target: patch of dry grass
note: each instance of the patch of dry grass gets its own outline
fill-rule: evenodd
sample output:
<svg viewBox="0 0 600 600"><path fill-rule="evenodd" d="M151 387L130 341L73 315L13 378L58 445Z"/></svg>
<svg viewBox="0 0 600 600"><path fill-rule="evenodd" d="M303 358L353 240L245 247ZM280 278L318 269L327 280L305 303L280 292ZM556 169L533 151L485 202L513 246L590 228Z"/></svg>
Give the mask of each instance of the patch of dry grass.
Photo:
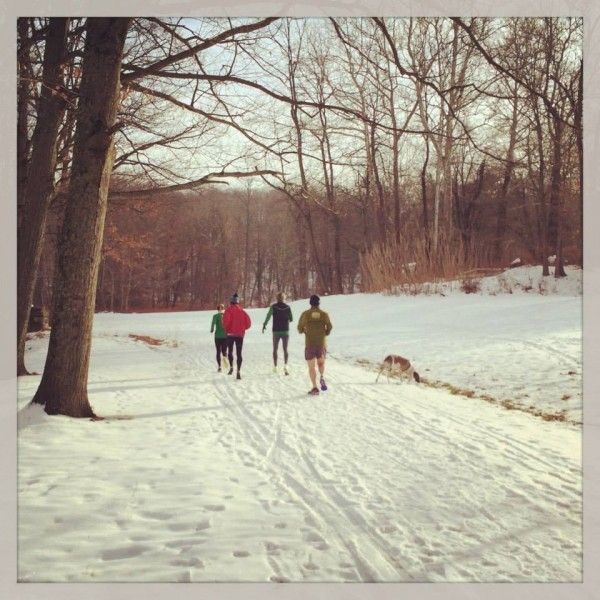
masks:
<svg viewBox="0 0 600 600"><path fill-rule="evenodd" d="M153 346L158 346L164 344L165 342L164 340L145 335L130 334L128 336L136 341L142 342L148 345Z"/></svg>

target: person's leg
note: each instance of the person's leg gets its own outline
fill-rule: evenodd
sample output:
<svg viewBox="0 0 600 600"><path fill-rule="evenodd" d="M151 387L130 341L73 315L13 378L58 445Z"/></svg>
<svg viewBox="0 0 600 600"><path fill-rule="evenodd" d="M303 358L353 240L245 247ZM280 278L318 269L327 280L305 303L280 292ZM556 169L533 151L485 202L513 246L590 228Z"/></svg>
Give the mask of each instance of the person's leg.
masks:
<svg viewBox="0 0 600 600"><path fill-rule="evenodd" d="M220 338L219 340L221 355L222 353L222 359L223 365L226 369L228 366L228 364L226 356L227 356L227 348L228 350L227 338Z"/></svg>
<svg viewBox="0 0 600 600"><path fill-rule="evenodd" d="M326 350L323 348L321 353L318 355L317 362L318 367L320 375L320 386L322 391L327 391L327 386L324 377L325 368L325 364Z"/></svg>
<svg viewBox="0 0 600 600"><path fill-rule="evenodd" d="M230 368L228 373L231 374L233 371L233 350L234 340L233 336L228 336L227 339L228 356Z"/></svg>
<svg viewBox="0 0 600 600"><path fill-rule="evenodd" d="M290 336L286 335L281 337L282 341L282 342L284 357L284 361L287 366L288 360L288 343L289 337Z"/></svg>
<svg viewBox="0 0 600 600"><path fill-rule="evenodd" d="M242 362L242 355L243 337L236 337L235 340L236 350L237 370L239 374L239 372L241 368Z"/></svg>
<svg viewBox="0 0 600 600"><path fill-rule="evenodd" d="M278 350L280 336L274 333L273 336L273 362L275 367L277 366Z"/></svg>
<svg viewBox="0 0 600 600"><path fill-rule="evenodd" d="M322 378L325 373L325 358L323 355L321 358L317 358L317 364L319 368L319 372Z"/></svg>
<svg viewBox="0 0 600 600"><path fill-rule="evenodd" d="M317 388L316 381L316 359L312 358L312 359L307 360L309 375L313 389Z"/></svg>
<svg viewBox="0 0 600 600"><path fill-rule="evenodd" d="M317 361L318 369L321 377L325 376L324 375L325 369L325 357L324 355L317 359Z"/></svg>
<svg viewBox="0 0 600 600"><path fill-rule="evenodd" d="M219 339L215 337L216 357L217 364L219 369L221 368L221 359L220 361L221 355L221 348L220 341Z"/></svg>

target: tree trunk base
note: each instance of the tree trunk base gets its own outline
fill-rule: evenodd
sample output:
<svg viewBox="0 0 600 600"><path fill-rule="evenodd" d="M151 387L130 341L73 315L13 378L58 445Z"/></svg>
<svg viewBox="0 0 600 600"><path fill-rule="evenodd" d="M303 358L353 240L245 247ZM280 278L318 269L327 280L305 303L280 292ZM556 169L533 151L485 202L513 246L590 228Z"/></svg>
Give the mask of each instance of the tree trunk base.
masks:
<svg viewBox="0 0 600 600"><path fill-rule="evenodd" d="M98 418L90 406L86 391L80 392L66 402L57 400L57 394L46 388L42 382L31 402L35 404L40 404L45 406L45 412L49 415L62 415L74 418L87 418L96 419Z"/></svg>
<svg viewBox="0 0 600 600"><path fill-rule="evenodd" d="M567 275L562 264L555 266L555 271L554 276L555 278L559 278L566 277Z"/></svg>
<svg viewBox="0 0 600 600"><path fill-rule="evenodd" d="M74 418L89 418L93 420L99 419L88 404L88 406L81 406L74 409L69 409L63 406L55 406L53 403L45 402L45 412L49 415L62 415Z"/></svg>

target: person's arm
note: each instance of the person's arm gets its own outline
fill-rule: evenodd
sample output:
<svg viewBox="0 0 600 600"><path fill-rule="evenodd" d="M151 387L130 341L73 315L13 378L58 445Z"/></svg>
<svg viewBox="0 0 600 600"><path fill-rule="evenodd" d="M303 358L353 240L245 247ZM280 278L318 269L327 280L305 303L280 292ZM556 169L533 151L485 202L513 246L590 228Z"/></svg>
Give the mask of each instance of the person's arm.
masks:
<svg viewBox="0 0 600 600"><path fill-rule="evenodd" d="M229 313L227 308L223 315L222 323L226 334L228 332L230 317L230 311Z"/></svg>
<svg viewBox="0 0 600 600"><path fill-rule="evenodd" d="M251 326L251 320L249 315L245 310L244 312L246 319L246 325L245 329L249 329Z"/></svg>
<svg viewBox="0 0 600 600"><path fill-rule="evenodd" d="M300 334L304 333L304 325L305 313L302 313L302 314L299 320L297 329Z"/></svg>
<svg viewBox="0 0 600 600"><path fill-rule="evenodd" d="M211 327L210 332L213 333L216 323L216 315L213 315L211 323Z"/></svg>
<svg viewBox="0 0 600 600"><path fill-rule="evenodd" d="M326 313L325 325L325 329L326 335L329 335L332 329L332 324L328 314Z"/></svg>
<svg viewBox="0 0 600 600"><path fill-rule="evenodd" d="M293 322L293 317L291 309L291 307L288 308L289 316L289 321L292 322Z"/></svg>
<svg viewBox="0 0 600 600"><path fill-rule="evenodd" d="M274 307L270 306L266 317L263 324L262 330L263 334L269 321L270 320L273 313L273 308Z"/></svg>

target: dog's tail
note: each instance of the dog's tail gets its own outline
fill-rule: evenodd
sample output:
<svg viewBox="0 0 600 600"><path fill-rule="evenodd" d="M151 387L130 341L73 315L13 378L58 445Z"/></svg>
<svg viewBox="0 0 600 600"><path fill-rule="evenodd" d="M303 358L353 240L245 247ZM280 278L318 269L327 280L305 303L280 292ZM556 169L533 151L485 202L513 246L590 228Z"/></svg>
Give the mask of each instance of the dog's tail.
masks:
<svg viewBox="0 0 600 600"><path fill-rule="evenodd" d="M419 375L415 370L413 373L413 377L417 383L420 383L421 380Z"/></svg>

